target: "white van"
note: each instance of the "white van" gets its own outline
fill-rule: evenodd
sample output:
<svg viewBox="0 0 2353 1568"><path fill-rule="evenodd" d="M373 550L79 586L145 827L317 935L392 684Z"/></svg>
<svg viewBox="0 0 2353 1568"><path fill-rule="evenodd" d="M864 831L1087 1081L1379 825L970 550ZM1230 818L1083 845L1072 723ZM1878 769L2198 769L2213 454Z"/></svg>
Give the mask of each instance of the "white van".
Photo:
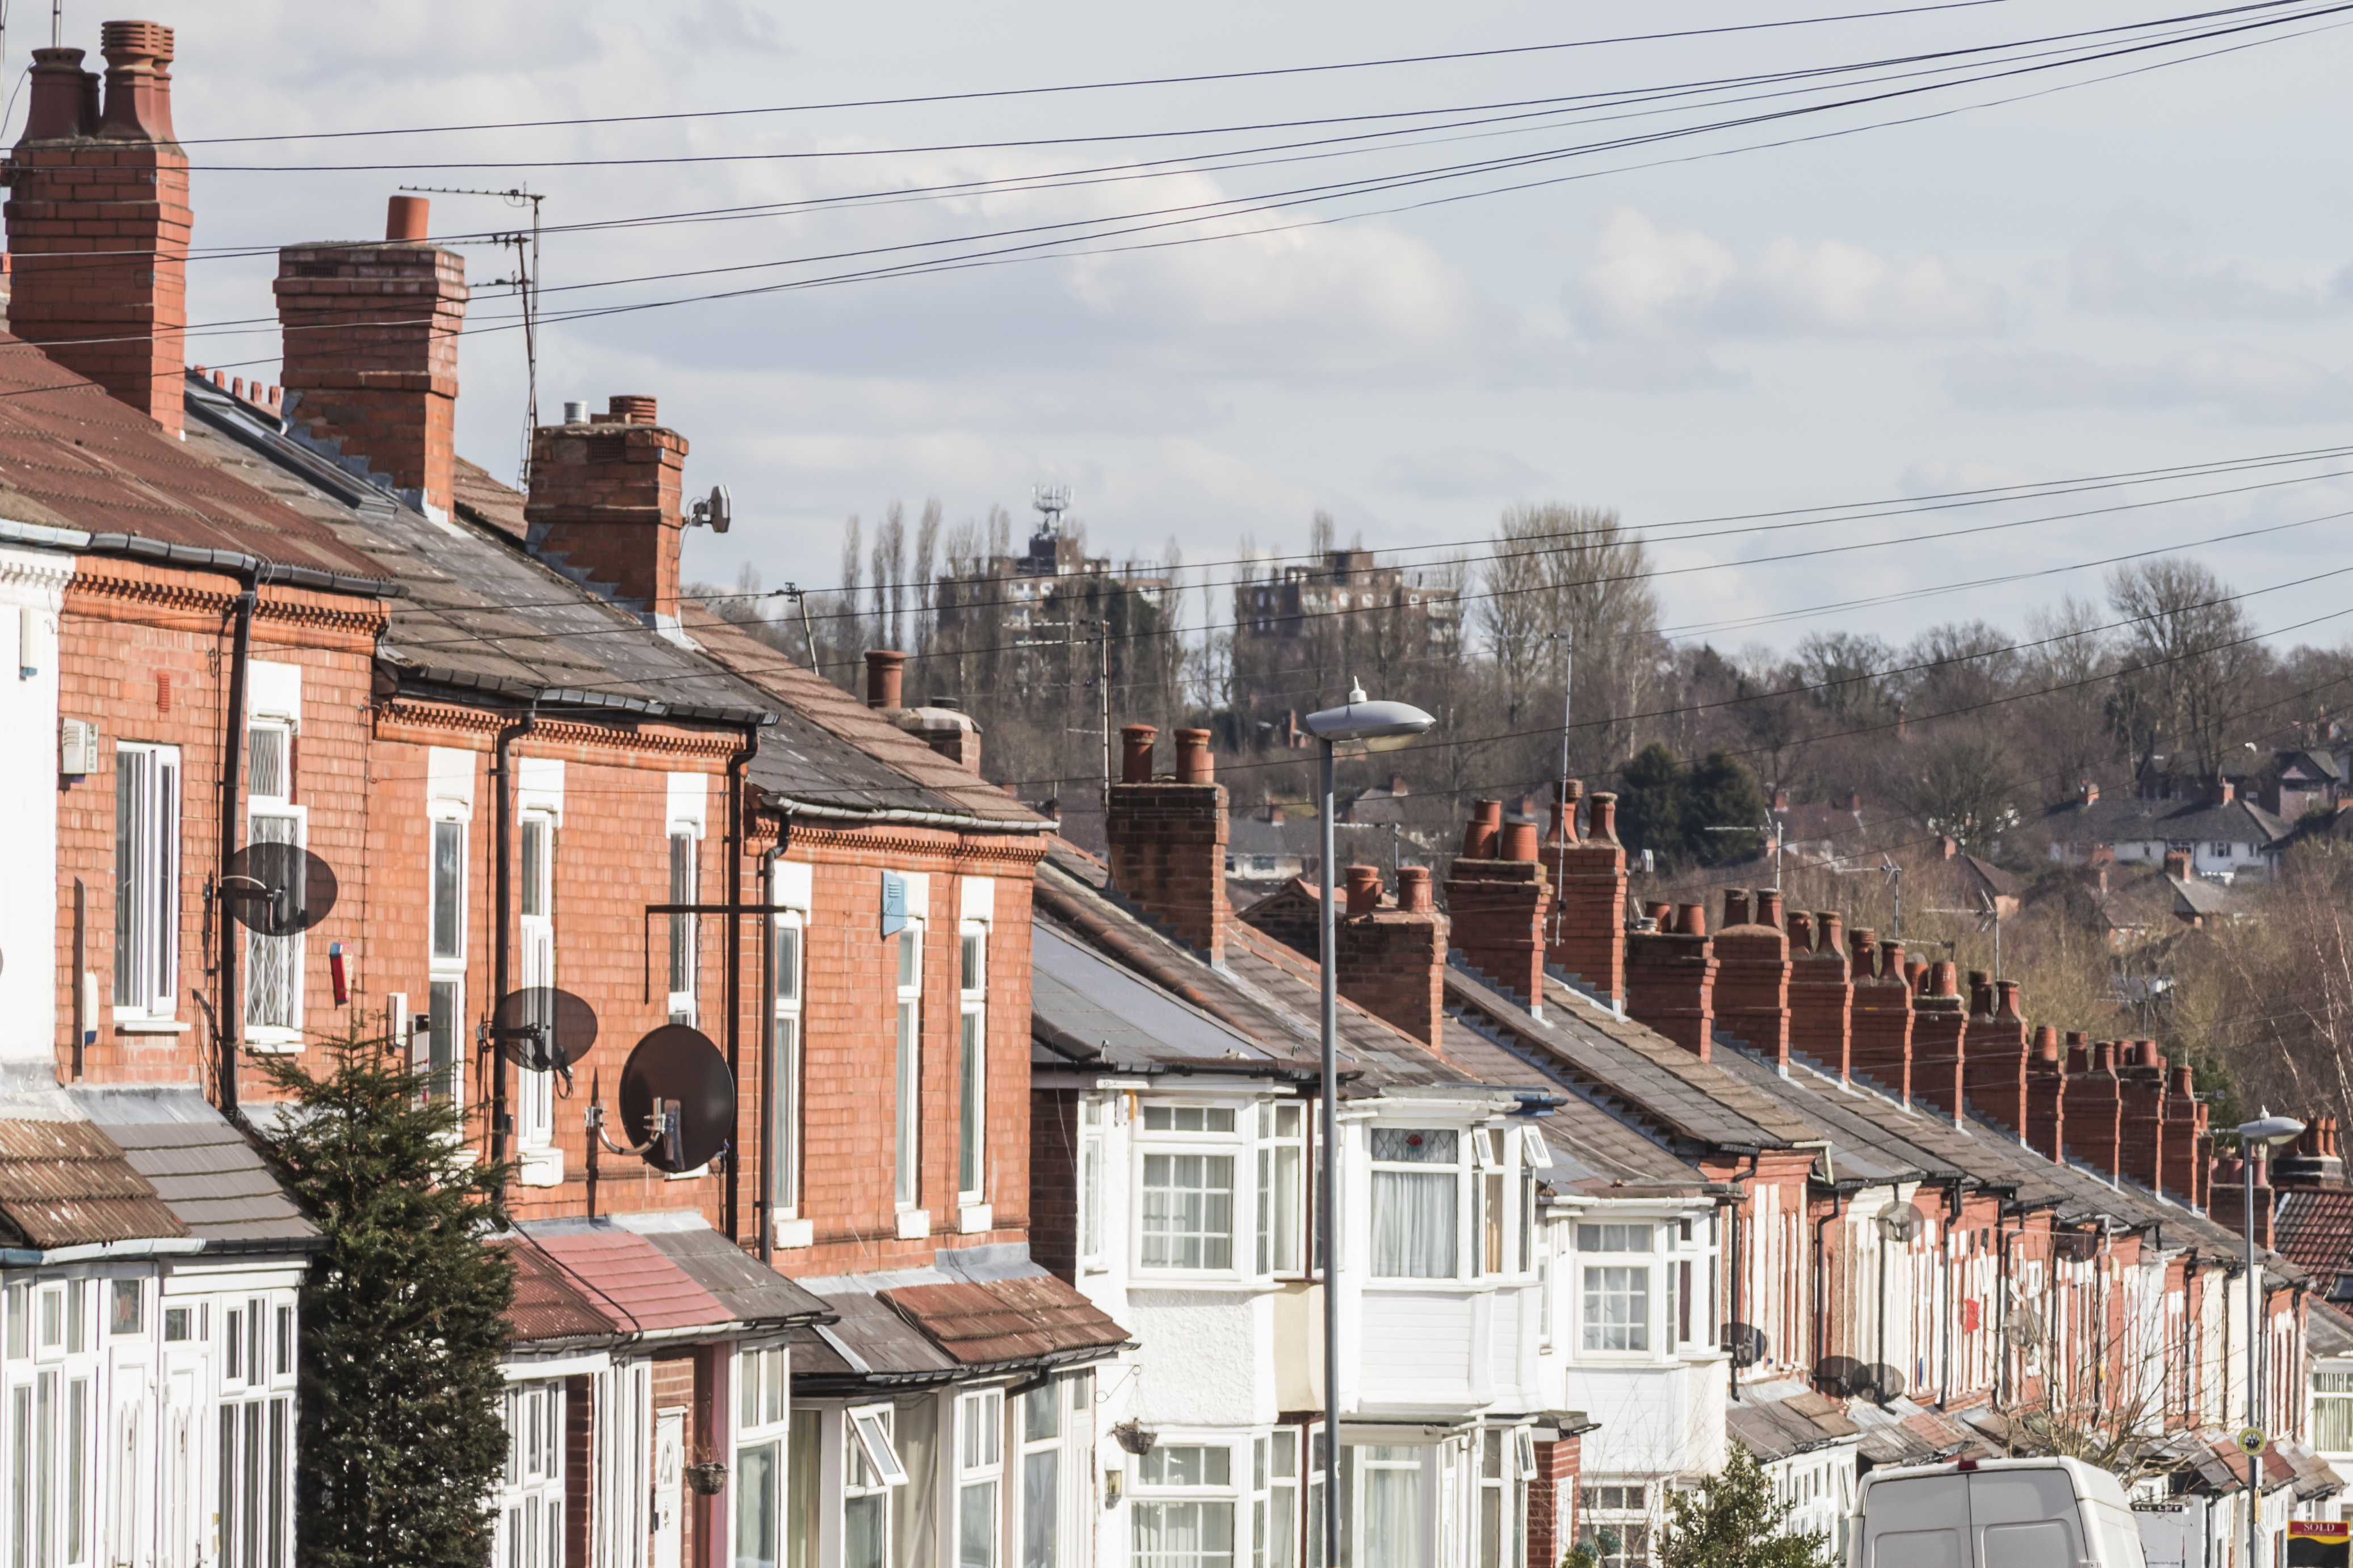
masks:
<svg viewBox="0 0 2353 1568"><path fill-rule="evenodd" d="M2145 1568L2146 1557L2126 1496L2116 1477L2076 1459L2053 1458L1987 1460L1875 1469L1861 1481L1852 1532L1852 1568Z"/></svg>

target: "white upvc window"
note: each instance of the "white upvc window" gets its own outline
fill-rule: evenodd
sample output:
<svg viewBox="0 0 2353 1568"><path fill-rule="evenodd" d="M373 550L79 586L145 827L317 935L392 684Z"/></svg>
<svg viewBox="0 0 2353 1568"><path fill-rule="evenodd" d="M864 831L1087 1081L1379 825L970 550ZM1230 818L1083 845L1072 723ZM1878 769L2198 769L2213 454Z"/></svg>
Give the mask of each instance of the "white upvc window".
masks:
<svg viewBox="0 0 2353 1568"><path fill-rule="evenodd" d="M417 1065L430 1075L430 1092L437 1097L464 1102L466 1042L464 1019L469 920L468 897L470 810L466 802L438 798L431 803L427 838L428 982L427 1024Z"/></svg>
<svg viewBox="0 0 2353 1568"><path fill-rule="evenodd" d="M1478 1481L1477 1549L1474 1562L1478 1568L1524 1568L1525 1562L1526 1488L1535 1474L1533 1435L1529 1428L1486 1427L1474 1435Z"/></svg>
<svg viewBox="0 0 2353 1568"><path fill-rule="evenodd" d="M307 942L301 933L271 937L248 929L245 937L245 1038L255 1049L284 1049L299 1047L303 1018L303 981ZM248 845L283 844L301 849L307 845L307 807L296 803L296 729L283 719L258 719L247 729Z"/></svg>
<svg viewBox="0 0 2353 1568"><path fill-rule="evenodd" d="M771 1194L774 1218L797 1218L800 1197L803 1152L804 1012L806 915L798 910L785 910L772 917L773 1007L775 1051L772 1070L770 1150Z"/></svg>
<svg viewBox="0 0 2353 1568"><path fill-rule="evenodd" d="M1650 1223L1579 1223L1577 1228L1581 1282L1582 1349L1599 1353L1647 1353L1651 1346L1651 1306L1653 1225Z"/></svg>
<svg viewBox="0 0 2353 1568"><path fill-rule="evenodd" d="M552 813L526 810L518 824L518 951L520 961L520 988L531 991L557 985L557 959L554 921L556 829ZM519 1148L527 1151L550 1149L554 1141L554 1072L518 1068L515 1115Z"/></svg>
<svg viewBox="0 0 2353 1568"><path fill-rule="evenodd" d="M504 1568L561 1568L565 1562L565 1388L561 1379L513 1383L507 1387L503 1407L509 1448L498 1501L498 1542L493 1561Z"/></svg>
<svg viewBox="0 0 2353 1568"><path fill-rule="evenodd" d="M1018 1568L1059 1568L1058 1550L1063 1500L1065 1432L1075 1424L1066 1419L1065 1404L1078 1409L1090 1379L1082 1373L1074 1377L1049 1378L1024 1391L1019 1398L1020 1451L1018 1497L1019 1505ZM1072 1473L1071 1479L1082 1479L1083 1470Z"/></svg>
<svg viewBox="0 0 2353 1568"><path fill-rule="evenodd" d="M1078 1157L1078 1249L1080 1265L1094 1272L1105 1268L1104 1215L1106 1198L1105 1128L1112 1113L1110 1101L1092 1095L1080 1098L1078 1108L1080 1141Z"/></svg>
<svg viewBox="0 0 2353 1568"><path fill-rule="evenodd" d="M1648 1568L1651 1562L1651 1521L1647 1506L1651 1489L1643 1484L1599 1484L1580 1487L1577 1500L1576 1543L1592 1551L1599 1568Z"/></svg>
<svg viewBox="0 0 2353 1568"><path fill-rule="evenodd" d="M961 1395L956 1401L956 1531L958 1568L997 1568L999 1558L999 1510L1003 1489L1003 1454L1005 1429L1004 1392L999 1388Z"/></svg>
<svg viewBox="0 0 2353 1568"><path fill-rule="evenodd" d="M1236 1512L1230 1448L1223 1445L1162 1442L1142 1456L1137 1462L1137 1498L1130 1510L1136 1568L1234 1568Z"/></svg>
<svg viewBox="0 0 2353 1568"><path fill-rule="evenodd" d="M179 875L182 754L177 747L124 742L117 744L116 773L114 1011L118 1021L168 1020L174 1016L180 913Z"/></svg>
<svg viewBox="0 0 2353 1568"><path fill-rule="evenodd" d="M883 1405L850 1408L844 1413L844 1468L841 1563L844 1568L889 1568L892 1562L890 1489L906 1484L909 1477L892 1443L893 1413L891 1405Z"/></svg>
<svg viewBox="0 0 2353 1568"><path fill-rule="evenodd" d="M1256 1272L1261 1275L1293 1276L1303 1272L1306 1209L1305 1169L1306 1103L1299 1101L1261 1101L1257 1111Z"/></svg>
<svg viewBox="0 0 2353 1568"><path fill-rule="evenodd" d="M2314 1447L2324 1454L2342 1454L2353 1451L2353 1371L2316 1371L2312 1376Z"/></svg>
<svg viewBox="0 0 2353 1568"><path fill-rule="evenodd" d="M1255 1439L1253 1446L1252 1536L1251 1568L1297 1568L1299 1539L1299 1430L1292 1427L1277 1427L1271 1435Z"/></svg>
<svg viewBox="0 0 2353 1568"><path fill-rule="evenodd" d="M4 1516L10 1563L75 1568L95 1563L97 1542L97 1409L95 1392L103 1366L95 1319L103 1282L83 1278L9 1284L5 1295L5 1405L8 1506Z"/></svg>
<svg viewBox="0 0 2353 1568"><path fill-rule="evenodd" d="M1371 1274L1377 1279L1453 1279L1458 1272L1459 1185L1461 1178L1462 1147L1471 1140L1457 1129L1376 1126L1370 1128L1372 1246Z"/></svg>
<svg viewBox="0 0 2353 1568"><path fill-rule="evenodd" d="M1139 1267L1145 1268L1223 1273L1235 1268L1237 1156L1233 1141L1238 1115L1232 1107L1159 1104L1144 1107L1140 1160Z"/></svg>
<svg viewBox="0 0 2353 1568"><path fill-rule="evenodd" d="M280 1568L290 1562L292 1542L293 1395L295 1377L296 1326L294 1299L290 1293L236 1300L214 1315L220 1327L219 1355L221 1401L218 1407L217 1492L215 1512L217 1562Z"/></svg>
<svg viewBox="0 0 2353 1568"><path fill-rule="evenodd" d="M965 921L959 933L958 962L959 999L958 1192L960 1202L967 1205L987 1203L987 1026L988 927L978 921Z"/></svg>
<svg viewBox="0 0 2353 1568"><path fill-rule="evenodd" d="M668 1012L670 1022L692 1026L697 1020L698 920L693 914L673 913L668 917ZM673 824L668 837L669 902L676 906L697 902L699 883L699 834L681 825Z"/></svg>
<svg viewBox="0 0 2353 1568"><path fill-rule="evenodd" d="M923 931L921 922L912 921L895 935L896 1048L894 1127L895 1201L900 1211L912 1211L920 1205L920 1164L922 1125L922 1017Z"/></svg>
<svg viewBox="0 0 2353 1568"><path fill-rule="evenodd" d="M782 1343L753 1349L739 1349L736 1361L737 1412L735 1457L729 1486L734 1500L733 1568L782 1568L789 1410L786 1348Z"/></svg>

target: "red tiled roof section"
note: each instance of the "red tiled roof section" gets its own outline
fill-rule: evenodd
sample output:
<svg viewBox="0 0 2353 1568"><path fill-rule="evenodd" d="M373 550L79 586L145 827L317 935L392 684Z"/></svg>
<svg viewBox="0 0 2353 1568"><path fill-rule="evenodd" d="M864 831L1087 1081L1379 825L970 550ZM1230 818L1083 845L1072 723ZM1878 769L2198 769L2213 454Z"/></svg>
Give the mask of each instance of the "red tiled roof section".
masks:
<svg viewBox="0 0 2353 1568"><path fill-rule="evenodd" d="M2282 1192L2274 1224L2274 1249L2302 1268L2332 1281L2341 1273L2353 1271L2353 1189L2296 1188Z"/></svg>
<svg viewBox="0 0 2353 1568"><path fill-rule="evenodd" d="M181 1238L190 1234L145 1178L132 1168L122 1150L95 1126L79 1121L0 1121L0 1231L13 1232L19 1244L42 1250L136 1239Z"/></svg>
<svg viewBox="0 0 2353 1568"><path fill-rule="evenodd" d="M733 1321L731 1311L642 1236L623 1230L599 1230L589 1232L566 1232L533 1237L532 1241L590 1287L584 1293L603 1311L617 1310L627 1320L622 1326L641 1332Z"/></svg>
<svg viewBox="0 0 2353 1568"><path fill-rule="evenodd" d="M385 569L336 538L330 530L191 452L153 422L16 338L0 332L0 515L19 521L104 533L124 533L164 543L246 553L276 563L365 578L385 579Z"/></svg>
<svg viewBox="0 0 2353 1568"><path fill-rule="evenodd" d="M912 1286L880 1292L880 1296L958 1362L966 1365L993 1364L1092 1350L1107 1350L1128 1342L1129 1333L1070 1285L1050 1276L999 1281Z"/></svg>
<svg viewBox="0 0 2353 1568"><path fill-rule="evenodd" d="M560 1266L528 1241L493 1244L508 1246L517 1268L514 1294L507 1317L511 1340L522 1342L556 1341L607 1335L626 1331L628 1325L596 1302Z"/></svg>

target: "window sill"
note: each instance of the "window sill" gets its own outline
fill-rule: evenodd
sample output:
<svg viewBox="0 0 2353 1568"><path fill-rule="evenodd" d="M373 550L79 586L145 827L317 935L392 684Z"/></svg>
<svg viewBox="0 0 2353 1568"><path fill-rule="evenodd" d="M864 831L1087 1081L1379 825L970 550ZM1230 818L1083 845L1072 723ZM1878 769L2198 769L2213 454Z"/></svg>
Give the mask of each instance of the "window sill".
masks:
<svg viewBox="0 0 2353 1568"><path fill-rule="evenodd" d="M898 1239L908 1240L925 1239L932 1234L929 1211L915 1209L898 1213L896 1219L896 1235Z"/></svg>
<svg viewBox="0 0 2353 1568"><path fill-rule="evenodd" d="M993 1228L993 1205L986 1204L960 1205L957 1216L958 1234L968 1235L985 1232Z"/></svg>
<svg viewBox="0 0 2353 1568"><path fill-rule="evenodd" d="M177 1035L191 1032L195 1026L192 1023L163 1019L135 1018L118 1018L114 1024L114 1031L119 1036L134 1035Z"/></svg>
<svg viewBox="0 0 2353 1568"><path fill-rule="evenodd" d="M1261 1279L1239 1277L1232 1274L1188 1274L1176 1271L1139 1269L1130 1273L1125 1287L1131 1291L1159 1289L1196 1291L1246 1292L1271 1292L1281 1288L1279 1282Z"/></svg>
<svg viewBox="0 0 2353 1568"><path fill-rule="evenodd" d="M560 1147L523 1150L520 1155L520 1168L516 1179L519 1184L538 1187L551 1187L560 1185L564 1178L565 1152Z"/></svg>
<svg viewBox="0 0 2353 1568"><path fill-rule="evenodd" d="M774 1247L786 1249L798 1249L812 1247L814 1242L814 1226L812 1218L777 1218L774 1223Z"/></svg>
<svg viewBox="0 0 2353 1568"><path fill-rule="evenodd" d="M286 1056L300 1055L304 1046L298 1032L272 1030L258 1036L249 1035L243 1044L244 1049L255 1056Z"/></svg>

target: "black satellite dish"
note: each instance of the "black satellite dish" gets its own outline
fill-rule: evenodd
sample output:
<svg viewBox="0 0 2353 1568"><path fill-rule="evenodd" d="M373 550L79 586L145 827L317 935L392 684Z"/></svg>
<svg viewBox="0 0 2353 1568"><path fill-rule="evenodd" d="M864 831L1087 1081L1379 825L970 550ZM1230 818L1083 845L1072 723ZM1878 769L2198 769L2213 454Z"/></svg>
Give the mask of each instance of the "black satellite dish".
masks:
<svg viewBox="0 0 2353 1568"><path fill-rule="evenodd" d="M736 1089L723 1056L707 1037L687 1026L672 1024L655 1028L638 1042L623 1068L619 1089L619 1108L625 1134L631 1144L642 1146L646 1162L667 1173L696 1170L716 1157L732 1143L736 1112Z"/></svg>
<svg viewBox="0 0 2353 1568"><path fill-rule="evenodd" d="M323 859L291 843L267 842L249 845L231 854L221 885L223 901L232 917L258 934L271 937L290 936L307 931L326 918L334 906L338 892L337 878Z"/></svg>
<svg viewBox="0 0 2353 1568"><path fill-rule="evenodd" d="M1765 1359L1768 1347L1768 1339L1762 1330L1746 1323L1727 1322L1722 1328L1722 1348L1730 1353L1735 1366L1741 1369L1752 1366Z"/></svg>
<svg viewBox="0 0 2353 1568"><path fill-rule="evenodd" d="M554 987L529 987L506 994L494 1009L491 1033L501 1052L511 1063L528 1070L563 1070L583 1058L598 1036L598 1023L593 1007L577 995Z"/></svg>
<svg viewBox="0 0 2353 1568"><path fill-rule="evenodd" d="M1814 1377L1820 1392L1836 1397L1853 1397L1867 1392L1872 1385L1869 1367L1853 1357L1840 1355L1825 1356L1816 1366Z"/></svg>

